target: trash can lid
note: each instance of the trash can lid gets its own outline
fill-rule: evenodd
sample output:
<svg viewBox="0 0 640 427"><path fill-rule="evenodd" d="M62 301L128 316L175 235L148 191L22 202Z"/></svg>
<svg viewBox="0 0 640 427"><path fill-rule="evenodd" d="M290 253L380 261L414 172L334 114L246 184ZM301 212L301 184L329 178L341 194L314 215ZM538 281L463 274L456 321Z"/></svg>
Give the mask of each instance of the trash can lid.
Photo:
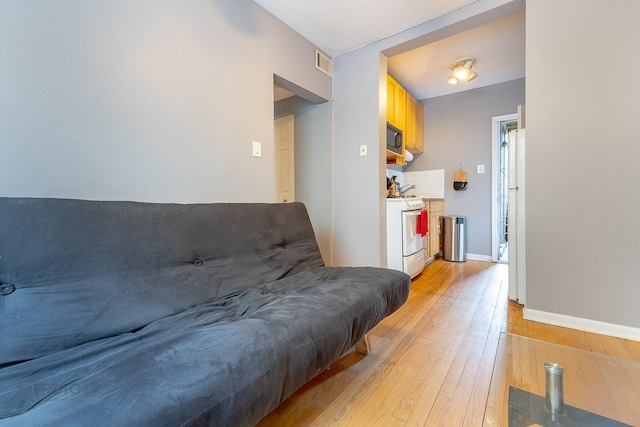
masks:
<svg viewBox="0 0 640 427"><path fill-rule="evenodd" d="M450 215L446 215L441 218L443 218L449 220L454 221L459 224L464 224L466 219L466 217L464 216Z"/></svg>

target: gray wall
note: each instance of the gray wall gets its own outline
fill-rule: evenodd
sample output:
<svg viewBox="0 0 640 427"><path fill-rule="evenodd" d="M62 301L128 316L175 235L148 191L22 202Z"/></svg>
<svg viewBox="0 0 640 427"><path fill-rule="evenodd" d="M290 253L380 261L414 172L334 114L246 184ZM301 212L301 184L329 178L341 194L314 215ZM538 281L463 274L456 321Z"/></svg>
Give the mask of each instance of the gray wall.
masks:
<svg viewBox="0 0 640 427"><path fill-rule="evenodd" d="M275 117L293 113L294 117L295 187L295 200L306 204L321 252L326 263L331 265L331 215L332 211L331 192L331 104L317 105L296 96L275 103Z"/></svg>
<svg viewBox="0 0 640 427"><path fill-rule="evenodd" d="M386 104L386 57L399 53L523 9L524 5L521 0L482 0L375 43L334 58L333 105L333 216L334 262L338 265L363 265L386 266L386 170L385 166ZM359 156L359 145L368 145L368 156Z"/></svg>
<svg viewBox="0 0 640 427"><path fill-rule="evenodd" d="M336 58L334 64L334 91L333 112L333 213L334 264L344 266L355 265L386 266L386 207L383 191L383 179L387 179L384 167L385 146L382 142L382 128L386 111L386 59L378 52L366 48ZM359 145L368 145L368 156L359 156Z"/></svg>
<svg viewBox="0 0 640 427"><path fill-rule="evenodd" d="M467 217L467 252L473 254L491 256L491 239L492 141L492 117L517 112L517 105L523 105L525 101L525 82L523 78L513 81L458 93L451 95L432 98L421 101L424 106L424 153L415 156L415 160L405 167L404 171L415 171L437 169L445 169L445 213L449 215L462 215ZM460 163L468 174L469 185L467 191L453 191L453 177ZM477 167L480 163L485 165L485 174L477 174Z"/></svg>
<svg viewBox="0 0 640 427"><path fill-rule="evenodd" d="M636 0L618 0L613 3L592 0L527 0L526 20L527 166L526 170L527 270L527 306L532 309L640 328L638 266L640 255L640 202L638 187L640 180L640 142L635 129L638 123L640 80L634 77L621 78L622 69L640 69L640 56L634 55L640 35L640 3Z"/></svg>
<svg viewBox="0 0 640 427"><path fill-rule="evenodd" d="M182 202L205 201L276 201L273 143L273 78L277 75L326 99L331 99L331 79L314 68L314 46L250 0L125 1L94 0L84 2L71 0L43 1L4 0L0 20L0 196L37 196ZM252 140L263 142L263 158L252 158Z"/></svg>

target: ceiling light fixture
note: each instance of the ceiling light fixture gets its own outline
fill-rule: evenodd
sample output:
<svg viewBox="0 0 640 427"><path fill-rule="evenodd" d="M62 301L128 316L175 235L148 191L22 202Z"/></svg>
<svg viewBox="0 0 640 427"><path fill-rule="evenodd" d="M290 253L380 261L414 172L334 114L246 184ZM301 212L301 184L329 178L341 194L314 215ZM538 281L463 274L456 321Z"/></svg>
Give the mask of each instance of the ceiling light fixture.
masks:
<svg viewBox="0 0 640 427"><path fill-rule="evenodd" d="M476 78L477 74L472 68L476 61L476 59L472 57L464 57L455 61L450 67L453 73L449 76L448 81L449 84L456 84L460 81L468 82Z"/></svg>

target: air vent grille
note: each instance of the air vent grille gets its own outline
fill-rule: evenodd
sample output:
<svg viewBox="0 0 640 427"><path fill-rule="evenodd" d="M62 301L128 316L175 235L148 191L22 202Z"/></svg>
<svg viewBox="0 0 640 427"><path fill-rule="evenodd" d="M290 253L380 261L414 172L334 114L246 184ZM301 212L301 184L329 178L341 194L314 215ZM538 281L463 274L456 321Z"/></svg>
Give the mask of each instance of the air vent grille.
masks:
<svg viewBox="0 0 640 427"><path fill-rule="evenodd" d="M321 71L331 77L332 77L332 60L327 56L318 50L316 48L315 53L315 68Z"/></svg>

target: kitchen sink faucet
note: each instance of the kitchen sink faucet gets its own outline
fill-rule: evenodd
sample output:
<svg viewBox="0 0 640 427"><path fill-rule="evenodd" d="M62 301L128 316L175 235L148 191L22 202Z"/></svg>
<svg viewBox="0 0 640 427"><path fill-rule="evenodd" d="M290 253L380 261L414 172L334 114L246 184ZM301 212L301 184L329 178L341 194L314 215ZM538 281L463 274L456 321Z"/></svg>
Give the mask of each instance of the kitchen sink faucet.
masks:
<svg viewBox="0 0 640 427"><path fill-rule="evenodd" d="M399 189L400 197L404 197L404 194L410 190L416 188L416 186L412 184L408 184L403 186ZM409 187L405 189L404 189L405 187Z"/></svg>

